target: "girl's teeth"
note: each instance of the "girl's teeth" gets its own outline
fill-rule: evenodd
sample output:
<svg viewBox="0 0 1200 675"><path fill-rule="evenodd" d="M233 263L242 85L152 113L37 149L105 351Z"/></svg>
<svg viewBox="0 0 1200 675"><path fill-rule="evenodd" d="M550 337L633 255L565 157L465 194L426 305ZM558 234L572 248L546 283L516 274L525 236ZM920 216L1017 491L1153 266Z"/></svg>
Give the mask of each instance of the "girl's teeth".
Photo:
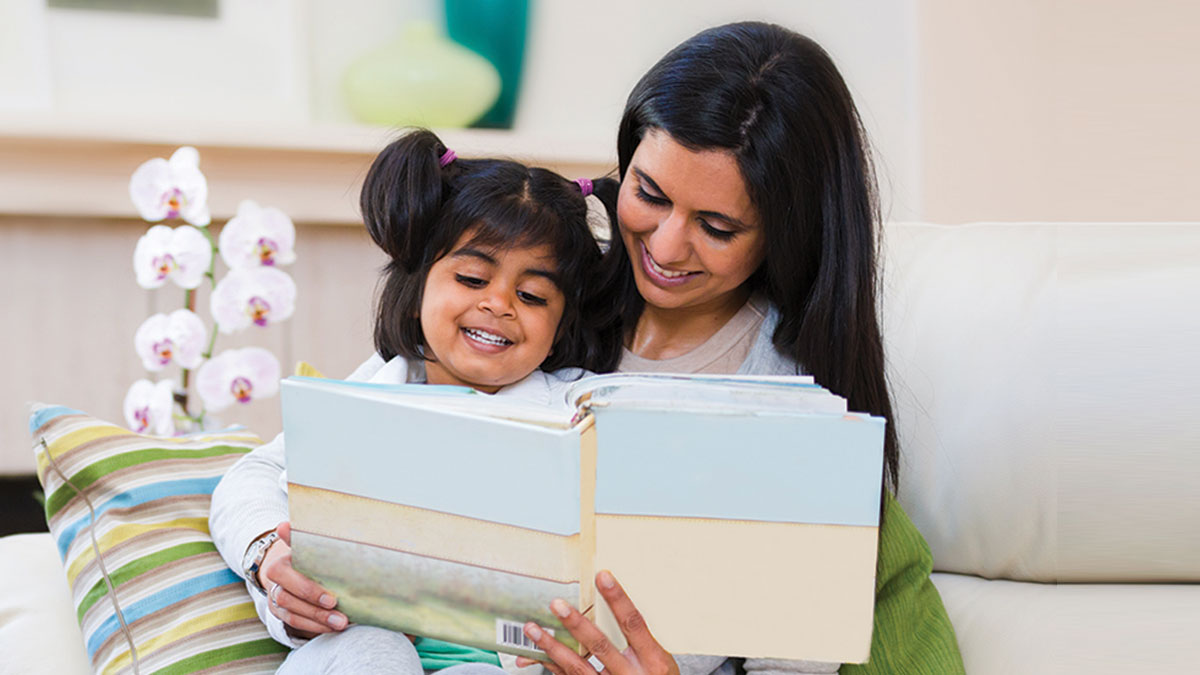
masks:
<svg viewBox="0 0 1200 675"><path fill-rule="evenodd" d="M497 335L474 329L466 329L466 333L475 340L489 344L498 345L504 345L511 344L511 341Z"/></svg>

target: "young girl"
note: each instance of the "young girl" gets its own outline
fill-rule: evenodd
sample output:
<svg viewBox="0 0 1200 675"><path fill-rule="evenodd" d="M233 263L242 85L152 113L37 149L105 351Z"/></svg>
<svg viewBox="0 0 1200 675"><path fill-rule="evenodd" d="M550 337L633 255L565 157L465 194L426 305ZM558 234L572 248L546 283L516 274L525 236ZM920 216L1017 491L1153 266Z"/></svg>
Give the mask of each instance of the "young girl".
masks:
<svg viewBox="0 0 1200 675"><path fill-rule="evenodd" d="M585 370L612 371L620 355L619 325L594 319L609 312L594 311L584 283L596 274L602 255L588 228L585 198L595 186L613 198L618 185L610 179L570 181L550 171L497 159L458 159L432 132L417 129L394 142L377 157L366 178L360 204L369 235L392 258L385 269L375 324L375 354L347 379L384 383L462 384L490 394L531 398L548 405L561 405L565 387ZM453 670L497 670L497 655L429 640L412 641L402 634L366 626L347 627L346 617L336 610L337 599L291 567L282 435L235 463L213 494L210 528L218 549L228 564L246 578L260 616L275 639L294 648L280 672L420 672L457 663Z"/></svg>

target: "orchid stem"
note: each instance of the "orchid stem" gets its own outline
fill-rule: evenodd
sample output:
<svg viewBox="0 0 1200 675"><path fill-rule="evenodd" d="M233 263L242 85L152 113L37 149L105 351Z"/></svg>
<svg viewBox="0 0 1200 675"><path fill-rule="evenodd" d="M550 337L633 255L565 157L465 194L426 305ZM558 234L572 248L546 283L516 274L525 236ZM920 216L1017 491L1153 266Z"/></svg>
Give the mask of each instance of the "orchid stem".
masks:
<svg viewBox="0 0 1200 675"><path fill-rule="evenodd" d="M203 408L197 416L191 415L188 404L189 400L190 370L185 368L181 372L181 381L182 395L176 398L183 410L183 419L189 420L202 428L205 415ZM216 260L219 252L218 247L207 225L196 228L203 233L210 245L212 253L209 267L205 274L210 283L210 291L216 289L215 272ZM218 325L214 322L212 333L206 350L202 355L205 360L210 359L212 355L218 330ZM196 296L196 289L188 289L185 294L185 307L191 311L195 312Z"/></svg>

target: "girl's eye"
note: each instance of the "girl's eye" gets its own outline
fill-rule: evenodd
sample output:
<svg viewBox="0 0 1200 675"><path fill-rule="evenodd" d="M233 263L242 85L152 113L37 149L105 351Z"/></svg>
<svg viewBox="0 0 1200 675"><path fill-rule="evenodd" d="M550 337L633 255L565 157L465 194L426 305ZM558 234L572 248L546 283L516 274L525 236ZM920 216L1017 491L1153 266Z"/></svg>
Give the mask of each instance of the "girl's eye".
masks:
<svg viewBox="0 0 1200 675"><path fill-rule="evenodd" d="M727 241L733 238L737 233L736 231L724 230L714 227L704 220L700 219L700 224L703 230L710 236L720 241Z"/></svg>
<svg viewBox="0 0 1200 675"><path fill-rule="evenodd" d="M666 198L653 195L645 191L643 187L639 185L636 189L636 196L641 200L649 204L656 205L665 205L671 203Z"/></svg>
<svg viewBox="0 0 1200 675"><path fill-rule="evenodd" d="M481 288L486 285L486 281L482 279L461 274L456 274L455 276L457 281L462 284L471 288Z"/></svg>
<svg viewBox="0 0 1200 675"><path fill-rule="evenodd" d="M547 305L547 300L543 298L525 291L518 291L517 296L524 302L531 305L539 306L543 306Z"/></svg>

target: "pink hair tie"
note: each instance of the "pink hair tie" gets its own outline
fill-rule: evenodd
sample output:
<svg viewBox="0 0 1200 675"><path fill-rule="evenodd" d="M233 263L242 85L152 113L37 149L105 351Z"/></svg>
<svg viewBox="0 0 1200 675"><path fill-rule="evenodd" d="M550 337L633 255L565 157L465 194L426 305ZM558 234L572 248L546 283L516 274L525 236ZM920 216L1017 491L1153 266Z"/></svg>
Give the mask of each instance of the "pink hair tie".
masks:
<svg viewBox="0 0 1200 675"><path fill-rule="evenodd" d="M583 196L586 197L593 193L593 181L586 178L579 178L574 181L579 187Z"/></svg>
<svg viewBox="0 0 1200 675"><path fill-rule="evenodd" d="M445 167L455 160L457 157L456 153L452 149L447 149L440 159L440 165L443 169Z"/></svg>

